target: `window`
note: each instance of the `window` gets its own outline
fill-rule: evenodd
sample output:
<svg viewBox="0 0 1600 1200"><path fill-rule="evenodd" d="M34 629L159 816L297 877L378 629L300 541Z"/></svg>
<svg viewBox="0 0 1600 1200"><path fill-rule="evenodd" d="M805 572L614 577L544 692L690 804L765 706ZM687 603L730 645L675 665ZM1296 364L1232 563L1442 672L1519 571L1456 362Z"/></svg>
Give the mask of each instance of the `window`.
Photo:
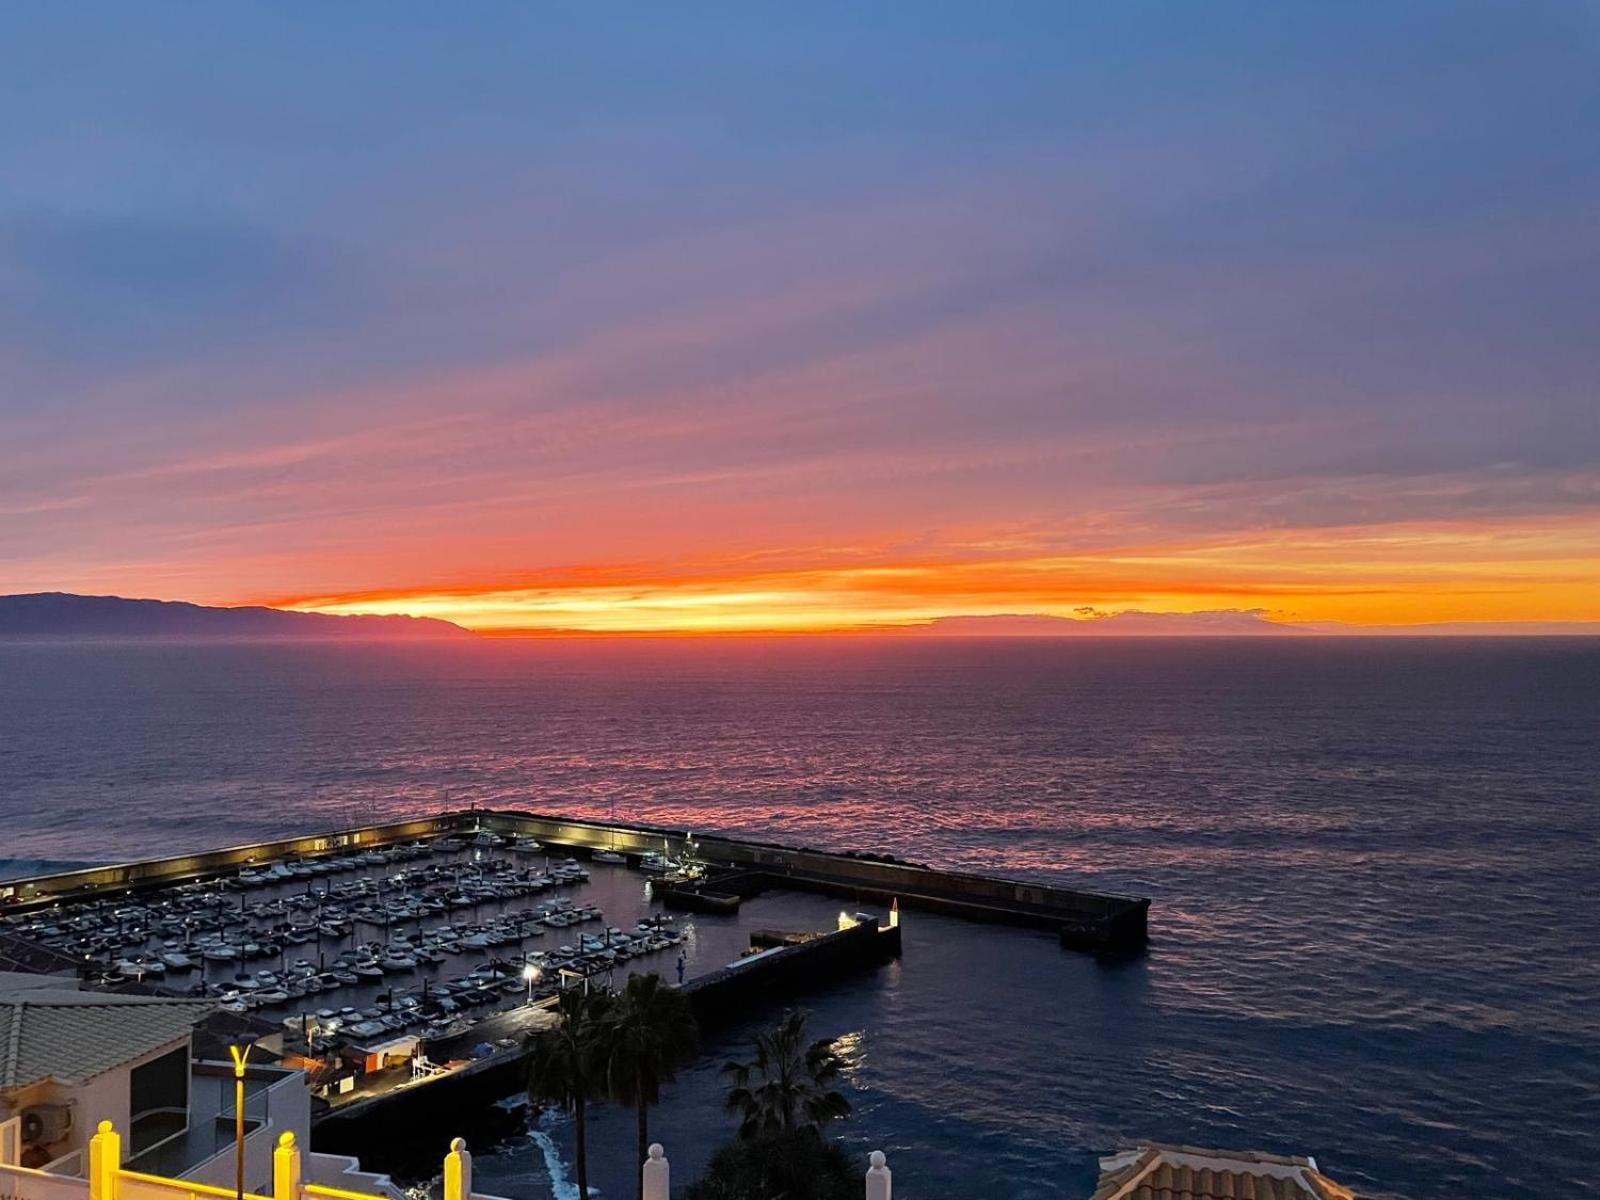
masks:
<svg viewBox="0 0 1600 1200"><path fill-rule="evenodd" d="M133 1069L130 1075L130 1123L128 1152L131 1157L183 1131L188 1126L189 1048L186 1044L156 1059Z"/></svg>

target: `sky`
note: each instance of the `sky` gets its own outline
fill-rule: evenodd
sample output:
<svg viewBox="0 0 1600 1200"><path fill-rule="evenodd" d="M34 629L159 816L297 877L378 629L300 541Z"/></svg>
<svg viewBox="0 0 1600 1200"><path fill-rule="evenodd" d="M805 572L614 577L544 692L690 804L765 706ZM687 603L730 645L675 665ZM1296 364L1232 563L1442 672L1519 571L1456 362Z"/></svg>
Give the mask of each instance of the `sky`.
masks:
<svg viewBox="0 0 1600 1200"><path fill-rule="evenodd" d="M1366 626L1600 621L1600 6L1586 3L1096 4L161 4L17 3L0 7L0 592L57 591L442 616L488 632L784 632L884 628L1005 613L1099 618L1127 612Z"/></svg>

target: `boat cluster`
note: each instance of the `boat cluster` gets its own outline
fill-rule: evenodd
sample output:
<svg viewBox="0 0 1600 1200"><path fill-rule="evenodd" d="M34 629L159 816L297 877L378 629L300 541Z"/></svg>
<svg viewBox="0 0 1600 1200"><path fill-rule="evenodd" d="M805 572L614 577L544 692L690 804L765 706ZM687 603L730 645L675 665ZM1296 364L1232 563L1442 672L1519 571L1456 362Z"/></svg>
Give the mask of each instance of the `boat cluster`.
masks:
<svg viewBox="0 0 1600 1200"><path fill-rule="evenodd" d="M321 857L252 864L230 877L174 886L145 897L128 896L64 903L47 910L0 919L15 934L72 955L103 982L152 981L218 999L232 1012L304 1005L305 999L349 987L386 984L383 1007L321 1008L311 1034L309 1016L290 1019L316 1045L392 1032L423 1030L431 1037L456 1029L477 1010L501 1003L511 993L543 994L558 986L562 975L594 976L637 956L665 951L683 940L667 916L646 917L631 932L615 927L579 933L565 944L531 951L527 942L580 924L604 922L599 907L543 893L587 881L589 871L575 859L528 861L545 850L535 839L480 834ZM486 956L467 974L408 987L402 978L439 970L454 957ZM653 875L666 857L647 855L639 865ZM269 960L266 969L249 969L258 960Z"/></svg>
<svg viewBox="0 0 1600 1200"><path fill-rule="evenodd" d="M318 1052L352 1039L363 1042L386 1034L417 1034L431 1038L452 1036L466 1031L482 1010L497 1008L510 996L544 997L559 989L561 971L588 977L623 961L678 945L683 936L670 926L669 916L641 920L631 933L612 926L598 934L580 934L573 945L528 953L514 961L494 957L475 967L470 973L439 981L424 980L421 986L385 992L378 1003L367 1007L325 1008L286 1020L285 1024L303 1031L309 1052ZM260 1005L271 994L259 992L223 1004L236 1010Z"/></svg>
<svg viewBox="0 0 1600 1200"><path fill-rule="evenodd" d="M523 868L501 858L463 864L432 864L388 875L307 884L306 890L251 904L246 896L232 897L228 886L244 876L218 883L181 885L144 904L93 902L4 919L17 934L91 963L103 960L110 979L160 979L169 972L185 972L203 963L231 963L281 957L290 946L352 938L358 922L387 927L441 916L485 904L502 904L587 880L589 871L572 858L541 868ZM533 920L558 926L570 919L559 909L529 914L506 914L463 935L468 950L500 945L521 935ZM378 853L358 859L316 860L318 867L332 861L352 870L371 866ZM273 872L291 865L278 862L266 870ZM158 950L147 949L152 940L161 943Z"/></svg>
<svg viewBox="0 0 1600 1200"><path fill-rule="evenodd" d="M230 979L196 985L194 993L219 996L225 1007L252 1008L281 1004L322 992L383 981L387 977L419 971L445 964L448 955L462 955L524 942L554 928L603 919L601 911L593 905L578 907L564 899L542 903L537 909L505 913L483 924L444 924L412 934L393 931L387 941L369 941L340 950L330 964L324 956L317 964L303 957L279 970L241 971Z"/></svg>

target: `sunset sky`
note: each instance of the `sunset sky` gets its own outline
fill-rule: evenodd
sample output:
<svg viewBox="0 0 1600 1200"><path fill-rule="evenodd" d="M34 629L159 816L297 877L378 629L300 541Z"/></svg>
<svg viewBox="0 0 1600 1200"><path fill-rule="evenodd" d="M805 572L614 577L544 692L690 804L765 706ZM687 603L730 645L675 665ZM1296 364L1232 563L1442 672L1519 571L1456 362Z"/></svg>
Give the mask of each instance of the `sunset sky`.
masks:
<svg viewBox="0 0 1600 1200"><path fill-rule="evenodd" d="M0 22L0 594L44 590L443 616L486 631L790 632L902 626L949 616L1251 610L1294 623L1600 621L1600 6L1574 3L1035 5L10 4Z"/></svg>

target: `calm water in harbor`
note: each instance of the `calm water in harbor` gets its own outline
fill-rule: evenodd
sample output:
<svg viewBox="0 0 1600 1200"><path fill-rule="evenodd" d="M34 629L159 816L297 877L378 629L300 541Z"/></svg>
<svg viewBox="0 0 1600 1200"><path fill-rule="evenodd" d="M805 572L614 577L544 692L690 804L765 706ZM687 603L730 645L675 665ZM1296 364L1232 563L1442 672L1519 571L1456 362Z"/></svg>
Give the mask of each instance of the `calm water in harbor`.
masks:
<svg viewBox="0 0 1600 1200"><path fill-rule="evenodd" d="M1307 1152L1360 1191L1404 1196L1598 1194L1591 1170L1600 1115L1600 645L1571 641L763 642L496 643L442 646L0 646L0 794L9 858L21 862L139 857L481 802L755 835L791 843L892 852L918 860L1153 896L1152 945L1144 959L1115 967L1060 950L1050 937L910 914L902 963L808 997L817 1031L844 1037L858 1112L848 1145L889 1150L899 1191L914 1196L1087 1196L1096 1153L1136 1138ZM735 1030L686 1075L655 1120L682 1181L725 1134L714 1067L739 1047ZM519 1195L549 1193L541 1146L524 1142L479 1165L484 1187ZM608 1113L598 1120L596 1179L612 1197L629 1194L631 1127ZM567 1136L559 1122L546 1132L558 1155Z"/></svg>

